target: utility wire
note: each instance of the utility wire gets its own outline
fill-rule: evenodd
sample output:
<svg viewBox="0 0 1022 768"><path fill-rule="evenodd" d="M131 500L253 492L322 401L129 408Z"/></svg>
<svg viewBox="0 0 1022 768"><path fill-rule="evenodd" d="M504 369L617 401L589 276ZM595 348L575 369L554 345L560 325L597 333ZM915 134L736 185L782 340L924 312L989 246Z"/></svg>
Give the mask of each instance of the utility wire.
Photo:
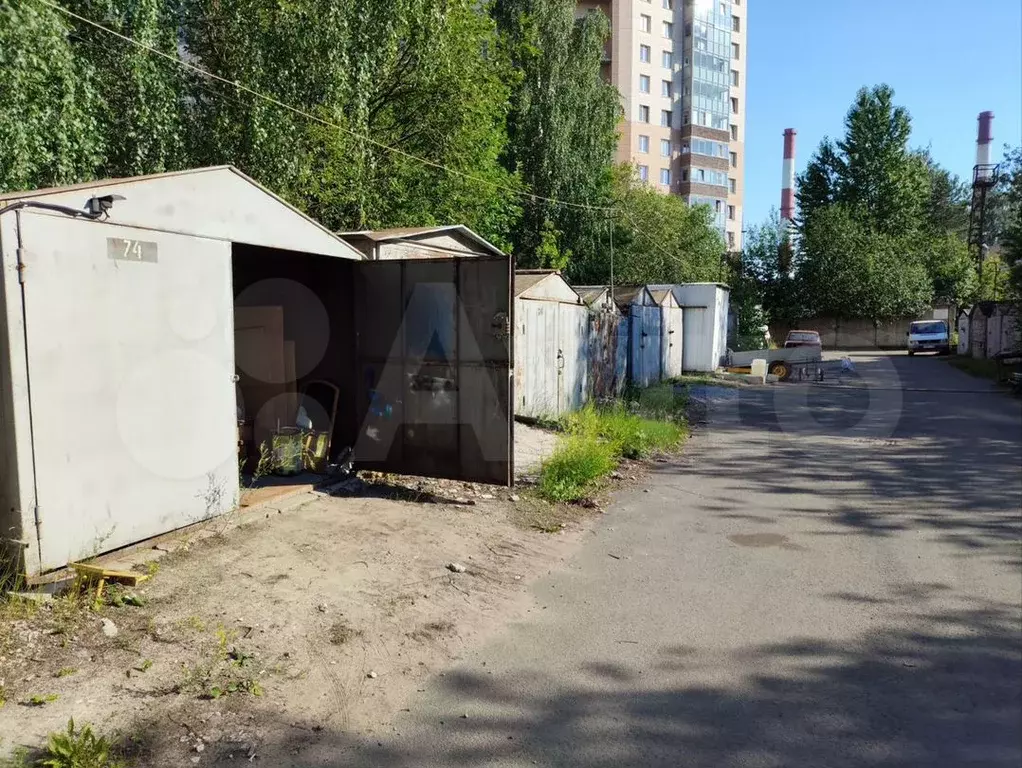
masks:
<svg viewBox="0 0 1022 768"><path fill-rule="evenodd" d="M537 195L451 168L356 132L340 124L327 120L235 81L230 80L137 40L72 11L51 0L37 0L35 1L152 54L167 60L176 65L194 72L199 75L235 88L306 119L341 131L379 148L433 168L532 200L595 212L613 213L623 213L628 220L633 232L670 260L681 261L677 256L672 256L668 250L637 226L629 211L612 206L599 206L586 203L578 203Z"/></svg>
<svg viewBox="0 0 1022 768"><path fill-rule="evenodd" d="M613 211L612 207L571 202L543 196L521 190L451 168L356 132L344 126L320 117L235 81L220 76L177 57L143 43L72 11L51 0L35 0L40 3L99 30L116 37L149 53L156 55L203 76L240 90L274 105L312 121L344 132L355 138L387 151L430 167L533 200L591 211Z"/></svg>

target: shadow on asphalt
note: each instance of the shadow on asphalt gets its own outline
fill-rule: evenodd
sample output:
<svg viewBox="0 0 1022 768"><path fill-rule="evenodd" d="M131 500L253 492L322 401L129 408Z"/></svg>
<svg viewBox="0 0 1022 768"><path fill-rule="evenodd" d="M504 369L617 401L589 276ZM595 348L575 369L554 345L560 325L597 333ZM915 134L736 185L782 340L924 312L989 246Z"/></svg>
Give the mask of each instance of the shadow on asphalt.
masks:
<svg viewBox="0 0 1022 768"><path fill-rule="evenodd" d="M841 644L810 638L815 627L805 626L806 639L747 646L732 654L734 670L772 670L747 673L729 685L700 682L699 671L728 666L728 661L685 646L667 647L645 659L641 671L617 663L590 660L582 669L593 686L566 686L562 677L515 676L512 684L485 673L451 672L435 683L459 709L433 721L407 725L416 734L358 738L329 728L317 731L286 716L266 731L294 734L284 741L259 744L260 762L265 765L322 766L444 766L551 765L595 768L838 767L921 768L971 766L1018 768L1022 759L1022 635L1018 605L961 597L935 609L949 585L912 582L881 597L845 591L825 595L834 602L882 608L885 621ZM929 534L949 544L962 557L991 558L996 566L1018 569L1022 522L1022 406L1000 394L915 392L877 407L876 390L817 389L807 395L796 423L777 410L789 404L769 390L749 388L709 430L747 443L749 451L728 452L721 460L658 465L657 472L699 473L708 478L731 478L758 493L829 496L829 511L792 507L786 513L838 524L818 534L875 537ZM741 500L689 491L693 507L725 517L769 526L775 517L737 512ZM672 675L691 673L693 682L679 686ZM869 412L879 415L868 429L858 429ZM864 381L874 374L867 361L859 364Z"/></svg>
<svg viewBox="0 0 1022 768"><path fill-rule="evenodd" d="M791 507L789 514L824 518L843 527L848 535L888 537L904 532L929 532L967 553L988 552L1015 569L1022 565L1022 401L998 392L965 394L938 390L895 393L886 388L842 389L806 386L796 395L771 389L743 389L737 405L729 404L730 413L719 413L710 429L725 438L744 442L750 450L729 453L718 461L683 467L686 474L738 479L744 488L765 494L811 494L833 499L829 512ZM857 363L864 380L890 378L892 361L899 376L914 362L905 357L873 363ZM720 513L730 505L725 498L704 500L703 509ZM842 479L866 484L867 493L851 491ZM874 367L885 366L880 376L872 376ZM679 471L667 465L658 472Z"/></svg>
<svg viewBox="0 0 1022 768"><path fill-rule="evenodd" d="M438 684L459 709L424 725L434 737L425 741L389 734L370 746L331 728L318 731L284 716L267 731L293 735L282 742L261 742L258 749L260 764L307 766L417 766L548 765L589 767L702 768L736 766L932 768L936 766L1018 768L1020 752L1018 723L1022 651L1014 609L1000 604L977 604L967 611L927 613L920 610L920 589L942 589L939 584L915 589L888 599L902 609L907 628L865 633L854 642L840 645L813 639L747 647L736 652L735 663L748 667L782 660L785 672L747 675L740 690L714 685L667 686L657 682L676 673L718 663L719 659L704 660L694 648L668 647L649 658L642 674L620 664L587 664L584 669L593 686L564 687L557 678L516 679L512 687L484 673L450 673ZM227 761L229 747L217 747L203 758ZM855 594L833 596L839 600L858 600Z"/></svg>

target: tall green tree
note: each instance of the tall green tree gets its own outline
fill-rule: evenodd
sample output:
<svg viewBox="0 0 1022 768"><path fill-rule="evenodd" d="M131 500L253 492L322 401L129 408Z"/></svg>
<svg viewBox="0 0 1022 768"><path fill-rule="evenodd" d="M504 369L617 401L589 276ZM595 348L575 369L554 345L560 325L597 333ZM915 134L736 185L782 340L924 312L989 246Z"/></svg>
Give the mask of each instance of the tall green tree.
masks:
<svg viewBox="0 0 1022 768"><path fill-rule="evenodd" d="M845 119L845 135L835 145L824 139L799 181L799 197L802 218L807 221L817 209L837 203L846 207L858 219L867 223L877 232L895 234L914 228L926 207L929 191L926 165L917 153L911 152L907 144L911 134L911 117L905 108L894 104L894 92L888 85L860 89Z"/></svg>
<svg viewBox="0 0 1022 768"><path fill-rule="evenodd" d="M797 277L798 263L797 259L793 261L778 212L774 209L764 222L751 226L745 236L741 262L743 276L756 285L754 306L760 305L765 321L790 325L805 316L806 307L801 298ZM753 332L754 316L747 331L740 330L740 334ZM745 292L753 293L751 286L745 286Z"/></svg>
<svg viewBox="0 0 1022 768"><path fill-rule="evenodd" d="M567 265L568 276L578 284L601 284L609 282L611 277L611 245L613 245L613 277L617 284L673 283L722 280L726 277L727 265L724 260L725 244L713 221L713 215L707 205L689 206L677 196L663 194L648 185L634 180L631 166L615 168L612 207L596 225L601 229L591 246L575 256Z"/></svg>
<svg viewBox="0 0 1022 768"><path fill-rule="evenodd" d="M837 193L839 182L839 158L833 141L825 136L811 157L805 171L797 177L796 192L799 221L803 224L818 211L838 202Z"/></svg>
<svg viewBox="0 0 1022 768"><path fill-rule="evenodd" d="M953 232L919 241L911 236L902 239L908 250L905 256L922 264L926 270L933 287L933 297L935 301L952 303L958 306L964 306L974 300L978 286L977 276L974 261L963 238Z"/></svg>
<svg viewBox="0 0 1022 768"><path fill-rule="evenodd" d="M799 292L806 307L806 314L846 318L865 318L878 322L884 319L916 314L924 310L932 301L932 284L925 268L918 260L907 255L907 243L901 237L875 231L861 223L850 208L836 205L821 211L808 222L802 241L803 254L797 277Z"/></svg>
<svg viewBox="0 0 1022 768"><path fill-rule="evenodd" d="M73 44L77 65L94 74L94 83L99 95L98 130L105 143L105 156L97 172L104 177L136 176L180 168L187 163L183 120L185 95L183 70L173 62L77 20L70 20L74 27ZM178 54L178 28L177 3L166 0L79 0L66 3L74 11L146 46L176 58Z"/></svg>
<svg viewBox="0 0 1022 768"><path fill-rule="evenodd" d="M0 87L0 190L29 189L73 183L93 178L103 156L104 142L98 118L99 103L92 70L88 64L76 58L64 16L52 8L23 0L0 0L0 70L3 74L3 83Z"/></svg>
<svg viewBox="0 0 1022 768"><path fill-rule="evenodd" d="M504 245L517 214L517 178L501 166L508 101L508 63L498 44L495 25L483 6L472 0L419 0L336 2L329 0L293 0L285 4L253 0L185 0L184 27L188 50L209 70L316 117L315 121L228 85L197 86L193 126L194 143L210 162L234 162L335 229L464 222Z"/></svg>
<svg viewBox="0 0 1022 768"><path fill-rule="evenodd" d="M959 177L938 164L927 149L917 154L925 167L928 185L928 196L924 208L923 220L920 224L920 228L933 236L952 235L964 241L968 233L970 195L971 191L968 185Z"/></svg>
<svg viewBox="0 0 1022 768"><path fill-rule="evenodd" d="M513 68L508 82L512 89L508 122L508 143L503 162L509 171L519 174L526 188L536 196L524 200L522 215L513 233L515 255L520 266L552 266L572 257L584 259L606 231L605 213L594 209L607 204L612 197L613 159L617 141L616 128L620 113L617 91L601 77L601 62L610 29L608 19L600 12L590 12L576 20L574 0L495 0L491 9L505 50ZM552 204L543 198L589 203L593 209ZM550 251L551 232L556 240L556 250Z"/></svg>
<svg viewBox="0 0 1022 768"><path fill-rule="evenodd" d="M1004 262L1010 270L1007 296L1018 304L1019 316L1022 317L1022 147L1013 148L1006 148L1002 172L1003 215L1000 236L1000 244ZM1019 330L1020 337L1019 342L1022 347L1022 326Z"/></svg>

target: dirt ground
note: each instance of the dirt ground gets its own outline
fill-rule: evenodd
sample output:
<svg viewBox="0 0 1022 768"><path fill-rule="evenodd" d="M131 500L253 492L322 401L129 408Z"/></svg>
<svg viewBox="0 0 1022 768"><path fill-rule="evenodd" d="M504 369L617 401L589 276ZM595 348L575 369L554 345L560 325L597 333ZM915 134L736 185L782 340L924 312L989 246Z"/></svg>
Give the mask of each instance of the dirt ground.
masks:
<svg viewBox="0 0 1022 768"><path fill-rule="evenodd" d="M586 509L546 506L519 490L390 476L336 491L342 496L308 491L279 504L244 510L132 557L137 561L160 555L151 565L136 561L136 569L153 575L137 587L113 593L114 602L92 610L61 597L0 628L0 755L8 754L18 746L38 747L50 732L64 728L70 717L120 739L137 765L186 766L258 759L264 766L311 765L320 730L348 733L353 741L374 738L427 676L447 666L466 649L529 608L528 585L567 558L586 531ZM526 454L518 460L521 472L533 472L553 444L544 432L524 428L515 436Z"/></svg>

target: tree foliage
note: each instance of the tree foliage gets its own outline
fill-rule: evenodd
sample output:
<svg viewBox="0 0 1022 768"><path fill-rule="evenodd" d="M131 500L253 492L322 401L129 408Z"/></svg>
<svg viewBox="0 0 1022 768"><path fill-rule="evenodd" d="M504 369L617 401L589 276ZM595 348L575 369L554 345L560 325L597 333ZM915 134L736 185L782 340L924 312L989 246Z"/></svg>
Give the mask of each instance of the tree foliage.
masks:
<svg viewBox="0 0 1022 768"><path fill-rule="evenodd" d="M463 223L515 254L519 265L564 268L573 276L602 281L610 279L610 240L614 239L619 281L718 279L723 245L706 212L631 182L630 171L614 169L620 98L601 73L610 26L598 10L577 17L574 0L97 0L55 0L68 9L138 43L141 47L32 0L0 0L0 63L6 78L0 94L0 190L26 189L199 166L232 164L334 230ZM213 74L210 78L180 65L184 62Z"/></svg>
<svg viewBox="0 0 1022 768"><path fill-rule="evenodd" d="M689 206L679 197L660 193L650 186L633 181L631 166L621 166L615 171L611 212L597 222L598 247L587 257L573 259L568 266L569 277L579 284L600 284L609 282L611 277L611 231L612 235L614 281L619 284L674 283L721 280L724 276L723 255L725 248L721 234L713 227L713 216L707 206Z"/></svg>
<svg viewBox="0 0 1022 768"><path fill-rule="evenodd" d="M974 298L978 283L965 241L968 228L968 187L958 178L939 165L928 152L910 149L911 119L907 109L894 103L894 91L887 85L860 89L845 119L845 135L837 142L824 138L798 181L799 228L797 268L788 287L791 296L771 294L766 301L773 312L788 315L825 314L848 318L862 317L877 321L919 312L934 301L967 302ZM790 297L797 297L802 309L793 308Z"/></svg>
<svg viewBox="0 0 1022 768"><path fill-rule="evenodd" d="M924 266L909 253L904 238L873 230L859 221L851 210L841 205L835 205L819 212L809 221L804 234L803 249L807 256L800 265L797 285L808 300L807 314L846 318L861 317L875 321L920 313L932 302L932 285Z"/></svg>
<svg viewBox="0 0 1022 768"><path fill-rule="evenodd" d="M513 236L519 266L552 266L561 258L550 250L550 233L556 233L557 252L576 256L592 251L604 229L604 211L551 204L541 197L606 206L612 196L612 163L617 141L616 127L620 114L618 93L601 78L601 60L610 29L608 19L600 12L591 12L576 20L574 0L496 0L492 8L504 49L511 63L511 105L507 123L508 143L504 159L507 169L520 175L524 185L537 197L527 198Z"/></svg>
<svg viewBox="0 0 1022 768"><path fill-rule="evenodd" d="M71 38L79 64L93 74L93 85L99 96L96 113L97 131L105 143L104 158L96 169L97 176L122 177L163 172L181 167L185 160L184 147L183 104L185 79L182 70L169 61L82 22L72 20L73 30ZM78 13L162 53L176 57L178 44L176 4L160 0L81 0L72 7Z"/></svg>
<svg viewBox="0 0 1022 768"><path fill-rule="evenodd" d="M20 0L0 0L0 68L4 81L0 91L0 191L62 185L92 178L102 160L104 145L97 119L99 103L91 67L76 56L64 16L49 7Z"/></svg>

